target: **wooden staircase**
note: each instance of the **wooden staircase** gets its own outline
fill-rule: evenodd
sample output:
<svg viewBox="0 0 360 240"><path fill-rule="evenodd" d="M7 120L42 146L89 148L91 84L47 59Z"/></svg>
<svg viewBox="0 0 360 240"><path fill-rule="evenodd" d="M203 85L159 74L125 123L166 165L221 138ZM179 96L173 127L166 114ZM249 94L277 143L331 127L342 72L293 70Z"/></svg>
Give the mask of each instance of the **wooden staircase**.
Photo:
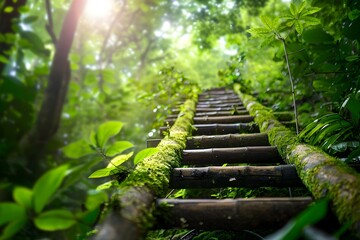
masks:
<svg viewBox="0 0 360 240"><path fill-rule="evenodd" d="M101 240L142 240L148 231L161 229L165 233L168 229L186 229L178 239L189 240L199 234L207 234L206 231L219 230L231 231L236 239L258 239L263 238L256 233L266 236L282 227L292 218L302 211L315 199L328 198L332 210L340 224L351 223L350 231L360 238L360 175L347 165L310 145L299 142L297 136L285 126L292 125L291 118L288 113L275 113L256 101L254 97L241 92L239 86L233 86L240 98L231 90L217 89L206 92L198 96L195 89L193 96L186 100L180 109L174 109L168 120L167 126L159 129L165 135L163 139L148 139L148 147L157 147L157 153L142 160L130 174L120 183L109 204L107 215L104 218L94 239ZM188 192L181 198L175 198L175 193ZM333 229L326 220L325 228L329 230ZM196 192L197 196L189 194Z"/></svg>
<svg viewBox="0 0 360 240"><path fill-rule="evenodd" d="M312 197L291 197L291 187L303 188L303 185L297 174L295 167L291 165L286 165L278 153L277 148L269 145L267 134L260 133L257 125L252 122L254 118L250 116L242 104L239 98L232 90L216 89L199 95L194 122L194 129L187 141L186 148L182 153L182 167L173 169L168 187L174 191L181 189L221 189L229 187L238 188L258 188L262 187L289 188L289 196L274 196L262 198L213 199L209 196L201 199L177 199L167 198L156 199L156 203L160 212L157 216L155 228L161 229L229 230L238 232L244 230L278 229L303 210L312 202ZM176 108L167 121L169 125L174 123L179 112ZM147 141L148 147L155 147L161 139L152 139ZM169 126L160 128L161 134L165 134Z"/></svg>

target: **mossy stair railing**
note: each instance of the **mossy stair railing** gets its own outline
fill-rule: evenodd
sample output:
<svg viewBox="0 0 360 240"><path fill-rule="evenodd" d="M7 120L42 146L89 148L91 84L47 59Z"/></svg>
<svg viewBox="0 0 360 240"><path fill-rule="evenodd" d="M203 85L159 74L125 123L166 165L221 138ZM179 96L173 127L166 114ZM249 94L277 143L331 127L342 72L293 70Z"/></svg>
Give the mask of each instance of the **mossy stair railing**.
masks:
<svg viewBox="0 0 360 240"><path fill-rule="evenodd" d="M146 231L153 225L154 219L152 214L155 206L155 198L163 195L167 189L172 169L179 166L181 161L181 154L186 145L187 138L191 133L193 120L197 98L197 94L195 92L192 98L187 100L181 108L181 114L170 130L168 135L159 143L157 153L139 163L135 169L121 184L116 194L112 198L110 204L110 211L101 226L99 233L94 238L108 240L117 239L142 239Z"/></svg>
<svg viewBox="0 0 360 240"><path fill-rule="evenodd" d="M269 137L270 144L277 147L282 158L289 164L295 165L298 174L305 185L310 191L315 199L328 198L332 208L339 220L341 224L351 223L351 229L356 236L360 237L360 175L353 169L341 161L325 153L320 149L310 145L299 142L296 135L277 120L270 109L265 107L258 102L250 95L245 94L240 91L241 85L235 85L235 90L239 95L247 109L254 118L262 133L266 133Z"/></svg>

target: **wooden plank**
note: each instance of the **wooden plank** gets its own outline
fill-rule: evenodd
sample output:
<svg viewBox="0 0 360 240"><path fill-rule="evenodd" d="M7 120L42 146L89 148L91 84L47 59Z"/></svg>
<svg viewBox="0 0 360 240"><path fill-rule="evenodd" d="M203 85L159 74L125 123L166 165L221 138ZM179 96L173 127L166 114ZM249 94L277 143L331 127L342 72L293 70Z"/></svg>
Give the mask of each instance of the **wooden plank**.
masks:
<svg viewBox="0 0 360 240"><path fill-rule="evenodd" d="M201 108L197 107L196 110L196 112L204 112L221 111L228 111L235 110L233 107L216 107L210 108L212 107L207 107ZM246 110L246 108L241 106L242 107L237 107L236 110L241 110Z"/></svg>
<svg viewBox="0 0 360 240"><path fill-rule="evenodd" d="M234 187L287 187L304 186L297 174L296 169L293 165L280 165L278 166L247 166L225 167L208 167L186 168L175 168L172 173L170 180L169 187L176 189L201 188L211 188Z"/></svg>
<svg viewBox="0 0 360 240"><path fill-rule="evenodd" d="M230 111L228 110L224 111L220 111L206 112L198 112L194 115L197 117L210 116L221 116L238 115L247 115L249 114L247 110L237 110L235 115L232 112L233 110Z"/></svg>
<svg viewBox="0 0 360 240"><path fill-rule="evenodd" d="M213 104L206 104L200 103L196 105L198 106L196 107L200 108L204 108L205 106L205 108L212 107L210 108L215 107L213 108L222 107L231 107L233 109L240 107L243 107L243 105L239 103L229 103Z"/></svg>
<svg viewBox="0 0 360 240"><path fill-rule="evenodd" d="M200 105L205 104L215 104L213 105L220 104L238 104L242 105L242 103L239 98L237 99L220 100L204 101L200 101L196 104L199 104L197 105L202 104Z"/></svg>
<svg viewBox="0 0 360 240"><path fill-rule="evenodd" d="M256 124L246 123L237 123L223 124L219 124L215 123L217 124L195 124L192 133L193 136L204 135L228 134L237 133L257 133L259 132L259 128ZM167 132L168 131L170 126L164 126L159 128L160 132L160 135L163 136L165 132Z"/></svg>
<svg viewBox="0 0 360 240"><path fill-rule="evenodd" d="M193 229L214 230L222 229L227 230L238 231L248 229L275 229L284 226L290 219L294 217L306 208L313 200L308 197L302 198L265 198L243 199L227 199L223 200L199 199L157 199L157 210L159 211L156 228L160 229L179 228Z"/></svg>
<svg viewBox="0 0 360 240"><path fill-rule="evenodd" d="M227 134L223 135L201 136L195 136L188 138L187 143L186 149L193 149L216 148L238 147L255 146L269 146L267 134L253 133L255 134ZM147 139L147 147L156 147L161 140L162 139Z"/></svg>
<svg viewBox="0 0 360 240"><path fill-rule="evenodd" d="M211 148L207 149L185 150L183 151L183 155L182 164L187 165L225 164L226 163L230 164L239 163L237 164L244 163L258 164L261 163L284 163L278 152L277 148L273 146L254 146L252 147L224 148Z"/></svg>
<svg viewBox="0 0 360 240"><path fill-rule="evenodd" d="M254 117L249 115L234 115L230 116L215 116L207 117L209 116L201 117L194 117L194 123L197 124L216 123L245 123L252 122L254 119Z"/></svg>
<svg viewBox="0 0 360 240"><path fill-rule="evenodd" d="M187 139L187 145L186 149L193 149L216 148L234 147L257 146L268 146L269 144L267 134L253 133L255 134L227 134L223 135L201 136L194 136Z"/></svg>

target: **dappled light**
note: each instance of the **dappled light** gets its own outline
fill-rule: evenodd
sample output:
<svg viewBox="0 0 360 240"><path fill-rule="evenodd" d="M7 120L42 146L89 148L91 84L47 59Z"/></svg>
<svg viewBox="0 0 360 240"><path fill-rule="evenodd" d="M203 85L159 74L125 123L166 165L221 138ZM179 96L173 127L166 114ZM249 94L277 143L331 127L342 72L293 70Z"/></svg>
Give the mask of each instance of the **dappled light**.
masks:
<svg viewBox="0 0 360 240"><path fill-rule="evenodd" d="M89 19L90 19L94 21L100 21L111 17L112 10L115 6L115 0L87 0L87 4L85 8L85 16Z"/></svg>

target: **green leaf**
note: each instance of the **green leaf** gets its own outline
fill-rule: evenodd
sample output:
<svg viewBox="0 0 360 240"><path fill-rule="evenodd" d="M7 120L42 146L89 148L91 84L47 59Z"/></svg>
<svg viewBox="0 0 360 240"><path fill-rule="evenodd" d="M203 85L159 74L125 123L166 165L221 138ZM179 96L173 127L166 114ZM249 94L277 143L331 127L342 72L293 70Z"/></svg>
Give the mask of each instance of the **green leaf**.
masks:
<svg viewBox="0 0 360 240"><path fill-rule="evenodd" d="M134 163L135 165L137 164L146 158L147 158L153 155L158 152L158 148L148 148L144 149L137 153L134 159Z"/></svg>
<svg viewBox="0 0 360 240"><path fill-rule="evenodd" d="M114 175L121 172L126 171L126 168L122 166L118 166L120 167L110 167L99 169L91 174L88 178L98 178L107 177L113 175Z"/></svg>
<svg viewBox="0 0 360 240"><path fill-rule="evenodd" d="M2 231L2 234L0 235L0 239L9 239L15 234L23 228L27 222L27 219L25 218L21 218L23 219L18 219L11 222L6 226L4 228Z"/></svg>
<svg viewBox="0 0 360 240"><path fill-rule="evenodd" d="M275 30L277 21L274 19L272 19L267 16L264 15L260 17L260 19L264 25L267 29L272 31Z"/></svg>
<svg viewBox="0 0 360 240"><path fill-rule="evenodd" d="M306 16L304 17L302 17L301 20L304 21L305 24L309 26L321 24L320 20L318 18Z"/></svg>
<svg viewBox="0 0 360 240"><path fill-rule="evenodd" d="M304 41L308 43L317 43L322 44L325 42L333 42L334 40L334 39L331 35L327 33L321 28L314 28L312 29L308 29L304 31L303 36Z"/></svg>
<svg viewBox="0 0 360 240"><path fill-rule="evenodd" d="M68 228L77 223L71 211L60 209L55 209L57 210L52 210L45 212L42 213L34 219L34 222L37 228L38 228L45 231L50 231L63 230Z"/></svg>
<svg viewBox="0 0 360 240"><path fill-rule="evenodd" d="M359 55L351 55L353 56L349 56L345 58L346 60L346 61L350 62L359 60Z"/></svg>
<svg viewBox="0 0 360 240"><path fill-rule="evenodd" d="M28 46L30 50L36 54L42 53L43 55L48 56L48 50L47 50L43 47L45 46L42 40L36 33L29 31L20 31L20 35L22 39L26 40L29 44Z"/></svg>
<svg viewBox="0 0 360 240"><path fill-rule="evenodd" d="M7 13L11 13L15 10L14 9L12 6L8 6L4 8L4 12Z"/></svg>
<svg viewBox="0 0 360 240"><path fill-rule="evenodd" d="M112 157L119 154L124 151L134 146L133 145L131 142L125 141L117 141L108 148L106 150L106 156L111 157Z"/></svg>
<svg viewBox="0 0 360 240"><path fill-rule="evenodd" d="M39 178L36 182L33 188L33 203L34 209L36 213L40 213L53 195L60 186L66 174L66 170L68 169L68 165L62 165L58 167L48 171Z"/></svg>
<svg viewBox="0 0 360 240"><path fill-rule="evenodd" d="M96 190L90 190L89 192L88 190L85 206L87 210L92 210L98 207L103 203L108 201L108 196L105 192Z"/></svg>
<svg viewBox="0 0 360 240"><path fill-rule="evenodd" d="M130 158L132 157L133 153L134 152L130 152L132 153L119 155L115 157L111 160L107 166L107 168L116 167L122 164Z"/></svg>
<svg viewBox="0 0 360 240"><path fill-rule="evenodd" d="M306 8L301 14L302 17L305 16L313 14L320 11L322 9L318 7L308 7L310 8Z"/></svg>
<svg viewBox="0 0 360 240"><path fill-rule="evenodd" d="M296 22L294 23L296 31L300 34L302 34L302 33L304 29L303 25L298 21L294 21Z"/></svg>
<svg viewBox="0 0 360 240"><path fill-rule="evenodd" d="M360 11L357 9L355 9L351 11L348 15L349 19L352 21L356 19L360 16Z"/></svg>
<svg viewBox="0 0 360 240"><path fill-rule="evenodd" d="M304 9L305 9L306 3L304 0L303 2L301 2L298 8L298 9L297 13L301 16Z"/></svg>
<svg viewBox="0 0 360 240"><path fill-rule="evenodd" d="M359 124L360 116L360 101L356 99L356 98L355 94L351 94L343 103L341 107L341 111L342 110L346 108L349 111L352 124L353 123L355 127L356 126Z"/></svg>
<svg viewBox="0 0 360 240"><path fill-rule="evenodd" d="M21 21L24 23L28 23L26 24L31 23L37 21L39 17L34 15L31 15L26 17Z"/></svg>
<svg viewBox="0 0 360 240"><path fill-rule="evenodd" d="M97 190L99 191L102 190L108 189L114 186L115 187L119 185L119 182L116 180L112 180L110 181L109 181L97 186L96 189Z"/></svg>
<svg viewBox="0 0 360 240"><path fill-rule="evenodd" d="M290 5L290 13L294 16L298 15L297 14L297 9L295 4L291 2Z"/></svg>
<svg viewBox="0 0 360 240"><path fill-rule="evenodd" d="M96 153L96 151L91 148L89 143L84 140L78 140L80 141L73 142L62 148L62 150L66 157L74 159L77 159L90 154Z"/></svg>
<svg viewBox="0 0 360 240"><path fill-rule="evenodd" d="M108 140L110 138L114 136L120 132L123 125L123 123L122 122L114 121L109 121L99 126L97 133L97 139L98 147L103 148L106 143Z"/></svg>
<svg viewBox="0 0 360 240"><path fill-rule="evenodd" d="M24 187L16 187L13 192L13 197L16 202L20 205L25 207L27 209L31 209L32 205L32 197L33 193L32 190Z"/></svg>
<svg viewBox="0 0 360 240"><path fill-rule="evenodd" d="M277 239L286 240L291 240L298 239L304 227L314 224L324 218L327 212L328 200L326 199L321 199L301 213L297 217L286 224L283 228L271 235L264 238L267 240L279 240Z"/></svg>
<svg viewBox="0 0 360 240"><path fill-rule="evenodd" d="M0 204L0 226L1 226L9 222L15 221L23 219L27 219L25 207L18 204L9 202L3 202L1 203Z"/></svg>

